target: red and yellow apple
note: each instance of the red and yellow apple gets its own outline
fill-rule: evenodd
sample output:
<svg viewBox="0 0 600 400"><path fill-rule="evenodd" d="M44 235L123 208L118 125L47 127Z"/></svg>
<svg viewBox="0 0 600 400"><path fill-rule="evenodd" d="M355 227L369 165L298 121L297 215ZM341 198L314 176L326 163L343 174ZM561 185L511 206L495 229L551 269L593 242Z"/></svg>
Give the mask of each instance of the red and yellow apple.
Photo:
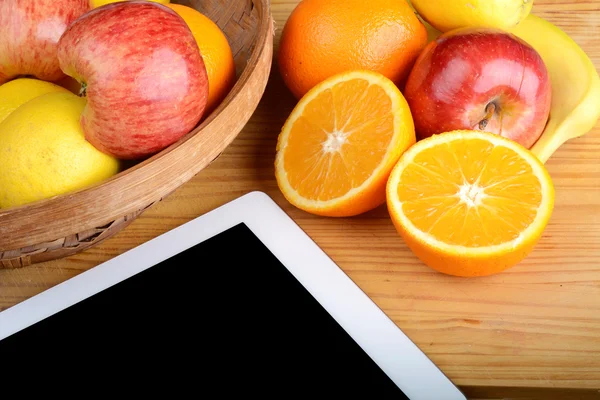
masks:
<svg viewBox="0 0 600 400"><path fill-rule="evenodd" d="M534 48L519 38L507 32L491 28L460 28L446 33L429 43L419 56L410 73L403 92L410 106L418 139L458 129L472 129L492 132L511 139L529 149L543 132L549 116L551 100L551 81L545 64Z"/></svg>
<svg viewBox="0 0 600 400"><path fill-rule="evenodd" d="M153 154L172 144L194 128L202 117L206 105L208 93L208 80L206 68L195 38L182 18L170 9L157 3L144 1L130 1L113 3L91 10L69 26L58 43L58 58L63 72L80 82L87 98L87 104L82 114L81 123L86 139L101 151L122 159L139 159Z"/></svg>
<svg viewBox="0 0 600 400"><path fill-rule="evenodd" d="M55 81L65 76L60 68L57 56L57 43L69 24L90 9L88 0L0 0L0 84L20 76L29 76L48 81Z"/></svg>

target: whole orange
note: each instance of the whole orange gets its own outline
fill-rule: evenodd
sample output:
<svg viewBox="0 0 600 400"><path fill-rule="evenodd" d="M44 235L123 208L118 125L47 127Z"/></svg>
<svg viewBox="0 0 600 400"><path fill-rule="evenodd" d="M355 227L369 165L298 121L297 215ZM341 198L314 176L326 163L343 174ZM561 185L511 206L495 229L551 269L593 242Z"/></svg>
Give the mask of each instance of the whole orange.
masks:
<svg viewBox="0 0 600 400"><path fill-rule="evenodd" d="M295 8L284 25L278 51L278 61L280 72L286 85L296 97L300 98L318 83L331 76L345 71L361 69L379 72L401 87L404 83L418 55L427 43L427 31L406 0L303 0Z"/></svg>
<svg viewBox="0 0 600 400"><path fill-rule="evenodd" d="M219 26L209 18L193 8L178 4L166 4L166 6L172 9L186 22L197 42L207 70L209 85L209 92L205 114L206 115L215 109L222 101L229 92L234 84L236 79L236 73L234 60L231 48L227 38Z"/></svg>

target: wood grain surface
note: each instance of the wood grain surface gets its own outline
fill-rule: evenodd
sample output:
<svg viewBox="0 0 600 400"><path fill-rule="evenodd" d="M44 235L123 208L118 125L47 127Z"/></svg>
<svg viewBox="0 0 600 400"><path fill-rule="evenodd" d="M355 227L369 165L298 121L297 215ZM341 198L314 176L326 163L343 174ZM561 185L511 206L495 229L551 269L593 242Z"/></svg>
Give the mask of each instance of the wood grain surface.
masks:
<svg viewBox="0 0 600 400"><path fill-rule="evenodd" d="M13 270L0 270L0 310L7 308L126 251L252 190L261 190L270 195L394 321L470 398L561 399L600 399L600 123L584 137L567 142L546 164L556 187L555 211L541 241L531 255L519 265L501 274L485 278L467 279L445 276L428 269L410 252L396 233L384 206L356 218L329 219L310 215L289 206L275 184L273 169L276 139L280 128L296 103L282 83L275 63L265 95L252 118L239 136L215 162L169 196L148 210L123 231L97 246L68 258ZM587 53L600 70L600 0L535 0L534 13L555 23L570 35ZM276 48L285 21L297 0L272 0L272 13L276 23Z"/></svg>

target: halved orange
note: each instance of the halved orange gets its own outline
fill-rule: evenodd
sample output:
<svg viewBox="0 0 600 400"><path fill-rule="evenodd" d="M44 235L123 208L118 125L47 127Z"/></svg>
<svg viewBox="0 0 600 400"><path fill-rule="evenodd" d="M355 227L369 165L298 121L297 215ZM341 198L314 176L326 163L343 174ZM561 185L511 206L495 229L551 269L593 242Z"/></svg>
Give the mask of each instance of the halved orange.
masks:
<svg viewBox="0 0 600 400"><path fill-rule="evenodd" d="M286 121L278 138L275 171L278 186L287 200L296 207L313 214L327 216L353 216L370 210L386 202L385 186L390 173L402 153L415 142L414 124L408 104L402 94L392 81L377 72L365 71L351 71L332 76L313 87L298 103Z"/></svg>
<svg viewBox="0 0 600 400"><path fill-rule="evenodd" d="M394 225L410 249L429 267L446 274L460 276L484 276L501 272L517 264L529 254L541 236L551 216L554 204L554 188L549 174L542 163L530 151L513 141L495 134L478 131L454 131L436 135L418 142L404 153L390 175L387 187L387 206Z"/></svg>

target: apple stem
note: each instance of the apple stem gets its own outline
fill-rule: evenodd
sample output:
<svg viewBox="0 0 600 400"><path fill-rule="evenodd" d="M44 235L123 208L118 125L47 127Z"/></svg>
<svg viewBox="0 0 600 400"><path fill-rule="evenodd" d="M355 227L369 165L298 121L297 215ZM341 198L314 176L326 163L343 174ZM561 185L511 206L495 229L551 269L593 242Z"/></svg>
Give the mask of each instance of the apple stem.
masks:
<svg viewBox="0 0 600 400"><path fill-rule="evenodd" d="M81 87L79 91L79 96L82 97L86 97L86 92L87 86L85 82L82 82L81 85Z"/></svg>
<svg viewBox="0 0 600 400"><path fill-rule="evenodd" d="M485 129L493 115L494 115L496 109L496 105L492 102L490 102L486 107L485 112L486 110L486 115L484 119L480 121L479 126L481 130Z"/></svg>

